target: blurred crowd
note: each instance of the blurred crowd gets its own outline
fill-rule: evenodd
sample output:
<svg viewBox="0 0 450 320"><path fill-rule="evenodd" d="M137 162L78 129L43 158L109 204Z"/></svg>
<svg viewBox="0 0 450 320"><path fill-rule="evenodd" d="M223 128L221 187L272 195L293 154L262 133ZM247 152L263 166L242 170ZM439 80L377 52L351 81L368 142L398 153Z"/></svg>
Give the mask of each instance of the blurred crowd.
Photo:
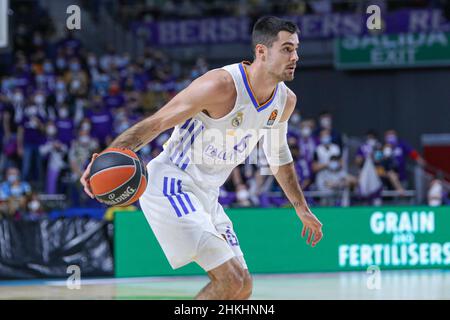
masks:
<svg viewBox="0 0 450 320"><path fill-rule="evenodd" d="M9 64L2 63L3 70L0 80L0 146L1 150L0 167L0 212L20 219L24 213L29 218L36 217L45 210L45 204L39 202L39 194L63 194L67 196L66 206L99 206L98 202L89 198L82 191L79 179L92 154L105 148L119 134L143 118L153 113L197 77L208 70L207 62L200 57L194 64L186 67L168 59L162 52L147 47L143 55L132 61L128 54L119 54L112 48L107 48L101 56L87 51L79 40L70 31L61 39L51 41L51 24L41 19L21 24L21 12L25 15L35 8L30 5L17 10L15 23L20 26L14 39L14 52ZM166 132L149 145L140 150L143 160L148 161L159 153L170 132Z"/></svg>
<svg viewBox="0 0 450 320"><path fill-rule="evenodd" d="M367 6L376 4L382 8L383 12L387 10L391 11L404 8L440 8L449 9L449 3L445 0L365 0L358 1L346 0L300 0L296 1L286 0L252 0L248 1L206 0L195 1L191 0L121 0L117 2L111 1L112 7L115 6L114 14L117 19L126 25L134 21L143 21L147 22L159 20L182 19L194 19L203 17L226 16L244 16L257 17L268 14L275 15L282 15L289 14L293 15L316 14L326 14L339 12L356 13L365 13ZM96 1L86 0L85 5L93 10L98 10L99 5L94 5Z"/></svg>
<svg viewBox="0 0 450 320"><path fill-rule="evenodd" d="M370 129L351 157L349 155L349 148L344 142L345 136L333 126L333 115L327 111L323 111L317 119L302 119L300 112L294 112L289 121L288 143L292 153L299 181L308 201L311 205L334 206L347 206L353 204L382 205L385 191L389 191L397 200L410 195L407 189L413 189L411 171L407 169L409 162L424 167L426 162L420 154L399 137L398 133L392 129L385 131L382 136ZM253 206L285 206L289 204L274 176L263 172L265 168L264 157L259 155L258 159L264 159L257 165L246 163L235 169L226 185L221 190L222 203L226 205ZM447 204L447 194L438 179L431 183L430 193L434 189L435 201L428 203L434 205Z"/></svg>

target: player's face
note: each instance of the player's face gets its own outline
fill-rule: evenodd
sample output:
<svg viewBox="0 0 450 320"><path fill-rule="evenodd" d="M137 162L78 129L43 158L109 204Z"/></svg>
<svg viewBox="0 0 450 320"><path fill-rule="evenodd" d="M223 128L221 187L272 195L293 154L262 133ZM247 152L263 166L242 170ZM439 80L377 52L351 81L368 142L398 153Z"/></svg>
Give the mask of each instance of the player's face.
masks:
<svg viewBox="0 0 450 320"><path fill-rule="evenodd" d="M269 72L280 81L290 81L294 79L294 75L297 62L299 58L297 52L298 47L299 43L298 35L295 33L293 34L286 31L280 31L278 34L278 40L274 42L270 49L268 47L268 54L267 58L268 68Z"/></svg>

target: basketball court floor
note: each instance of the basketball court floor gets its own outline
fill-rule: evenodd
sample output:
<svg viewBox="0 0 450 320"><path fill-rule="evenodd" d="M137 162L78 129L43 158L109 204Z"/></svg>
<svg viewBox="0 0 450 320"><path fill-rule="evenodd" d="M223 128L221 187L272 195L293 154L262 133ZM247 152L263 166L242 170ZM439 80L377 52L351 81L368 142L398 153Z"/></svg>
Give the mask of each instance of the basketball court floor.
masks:
<svg viewBox="0 0 450 320"><path fill-rule="evenodd" d="M450 299L450 270L415 270L411 271L381 271L381 277L377 285L370 281L370 274L365 272L327 273L254 275L254 293L252 299L265 300L276 300L280 299L295 300L299 299L344 300L413 299ZM87 279L81 281L80 289L69 289L65 280L0 281L0 299L80 299L84 300L101 299L125 300L130 299L136 300L145 299L153 300L168 299L172 300L181 299L192 299L195 295L208 281L207 276L194 276L190 277L163 277L141 278L111 279Z"/></svg>

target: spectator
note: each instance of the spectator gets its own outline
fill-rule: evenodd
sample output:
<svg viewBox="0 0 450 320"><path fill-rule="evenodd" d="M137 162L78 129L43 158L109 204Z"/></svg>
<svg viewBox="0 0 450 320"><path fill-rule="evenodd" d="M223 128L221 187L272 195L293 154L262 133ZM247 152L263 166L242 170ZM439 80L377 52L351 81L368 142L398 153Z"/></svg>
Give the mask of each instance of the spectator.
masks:
<svg viewBox="0 0 450 320"><path fill-rule="evenodd" d="M69 148L74 138L74 119L70 116L70 112L68 106L64 104L58 111L58 115L56 119L55 124L57 131L57 140L65 144Z"/></svg>
<svg viewBox="0 0 450 320"><path fill-rule="evenodd" d="M324 169L328 168L330 160L332 156L340 156L341 152L340 147L336 144L332 143L331 133L329 129L322 129L320 132L320 143L317 147L315 151L314 156L313 169L314 173L317 173Z"/></svg>
<svg viewBox="0 0 450 320"><path fill-rule="evenodd" d="M20 220L20 212L22 212L26 209L27 199L31 193L31 188L28 182L21 181L20 177L20 173L18 169L14 167L9 167L6 172L6 182L0 183L0 201L2 204L2 211L8 215Z"/></svg>
<svg viewBox="0 0 450 320"><path fill-rule="evenodd" d="M399 175L399 164L398 159L394 156L393 146L390 144L385 144L383 147L382 152L376 152L377 154L375 158L376 160L376 166L378 174L382 180L385 189L398 191L399 195L404 195L405 190L400 180Z"/></svg>
<svg viewBox="0 0 450 320"><path fill-rule="evenodd" d="M85 116L89 119L92 125L91 130L91 135L97 139L102 149L104 148L112 142L112 134L113 130L112 126L113 122L113 114L103 106L101 96L95 96L93 100L93 106L92 110L87 111Z"/></svg>
<svg viewBox="0 0 450 320"><path fill-rule="evenodd" d="M314 159L314 155L317 145L312 135L314 128L314 120L310 119L306 119L300 122L300 135L298 143L299 143L299 151L302 157L307 161L309 166L313 166L312 165Z"/></svg>
<svg viewBox="0 0 450 320"><path fill-rule="evenodd" d="M369 130L366 135L366 139L364 143L358 148L357 154L355 158L355 164L356 164L358 168L362 168L363 165L365 160L370 156L373 160L374 152L377 148L380 148L381 144L377 138L377 134L373 130Z"/></svg>
<svg viewBox="0 0 450 320"><path fill-rule="evenodd" d="M40 146L40 152L41 156L46 157L47 162L46 181L46 187L45 189L47 194L58 194L58 184L59 178L61 171L65 168L66 164L64 160L69 148L56 137L57 132L57 128L53 122L49 122L46 129L47 137L46 143Z"/></svg>
<svg viewBox="0 0 450 320"><path fill-rule="evenodd" d="M399 139L396 131L392 129L386 131L384 136L385 144L389 145L390 149L387 150L392 150L392 154L397 164L395 170L398 175L398 178L403 187L407 187L407 174L406 169L407 157L412 159L422 166L426 165L425 161L420 155L417 151L412 148L405 142Z"/></svg>
<svg viewBox="0 0 450 320"><path fill-rule="evenodd" d="M71 176L72 200L73 204L77 206L80 205L80 200L86 201L87 199L85 194L82 190L82 186L79 180L87 164L90 160L90 156L99 149L99 145L96 139L91 136L87 130L81 129L79 133L78 138L72 144L69 151L69 160L71 171ZM80 197L84 197L81 200Z"/></svg>
<svg viewBox="0 0 450 320"><path fill-rule="evenodd" d="M289 119L289 133L292 135L296 135L294 136L299 137L301 133L301 115L299 111L296 110L295 109Z"/></svg>
<svg viewBox="0 0 450 320"><path fill-rule="evenodd" d="M123 106L125 102L125 98L121 91L119 84L117 81L113 81L110 86L108 94L104 97L103 102L107 109L114 112L117 109Z"/></svg>
<svg viewBox="0 0 450 320"><path fill-rule="evenodd" d="M41 178L41 159L39 151L39 146L44 142L45 138L44 134L45 130L44 124L45 120L42 116L38 115L38 107L31 105L25 109L25 114L18 128L18 154L22 157L22 179L29 181L39 182ZM37 174L35 176L31 173Z"/></svg>
<svg viewBox="0 0 450 320"><path fill-rule="evenodd" d="M37 193L32 193L30 197L30 199L27 204L27 212L24 217L25 220L34 221L41 219L45 216L45 212L46 213L44 209Z"/></svg>
<svg viewBox="0 0 450 320"><path fill-rule="evenodd" d="M313 181L312 163L307 160L302 153L298 143L298 139L294 137L288 138L288 143L293 159L297 175L301 186L303 191L307 191L311 185Z"/></svg>
<svg viewBox="0 0 450 320"><path fill-rule="evenodd" d="M321 202L322 205L343 205L344 199L344 191L348 191L352 187L356 185L356 178L349 174L344 170L342 166L342 161L339 155L332 155L328 163L327 167L320 171L317 175L316 179L317 189L323 192L329 192L331 196L326 196L322 197Z"/></svg>
<svg viewBox="0 0 450 320"><path fill-rule="evenodd" d="M326 129L330 131L331 141L334 144L338 145L341 151L343 146L342 141L342 137L341 133L336 130L333 126L333 117L331 113L327 111L324 111L320 113L319 118L319 128L317 128L314 135L315 137L320 139L320 134L323 129Z"/></svg>

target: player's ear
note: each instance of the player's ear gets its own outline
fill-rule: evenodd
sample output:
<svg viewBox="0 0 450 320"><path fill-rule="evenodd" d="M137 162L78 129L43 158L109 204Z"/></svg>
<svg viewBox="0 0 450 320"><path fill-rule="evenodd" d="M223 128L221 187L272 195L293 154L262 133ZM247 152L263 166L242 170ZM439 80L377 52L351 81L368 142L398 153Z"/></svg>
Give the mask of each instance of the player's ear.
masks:
<svg viewBox="0 0 450 320"><path fill-rule="evenodd" d="M255 47L255 56L263 61L265 61L266 57L266 53L267 49L263 44L257 44Z"/></svg>

